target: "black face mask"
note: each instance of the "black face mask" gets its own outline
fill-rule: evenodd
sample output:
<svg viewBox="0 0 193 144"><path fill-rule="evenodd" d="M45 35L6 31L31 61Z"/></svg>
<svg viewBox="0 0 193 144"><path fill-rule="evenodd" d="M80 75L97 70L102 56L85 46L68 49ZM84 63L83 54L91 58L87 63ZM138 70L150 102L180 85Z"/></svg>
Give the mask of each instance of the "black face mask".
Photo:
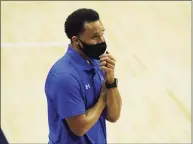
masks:
<svg viewBox="0 0 193 144"><path fill-rule="evenodd" d="M87 44L83 42L79 39L83 45L83 48L80 49L83 50L84 53L89 57L93 59L97 59L98 60L100 59L99 56L105 53L107 47L106 42L104 42L96 44Z"/></svg>

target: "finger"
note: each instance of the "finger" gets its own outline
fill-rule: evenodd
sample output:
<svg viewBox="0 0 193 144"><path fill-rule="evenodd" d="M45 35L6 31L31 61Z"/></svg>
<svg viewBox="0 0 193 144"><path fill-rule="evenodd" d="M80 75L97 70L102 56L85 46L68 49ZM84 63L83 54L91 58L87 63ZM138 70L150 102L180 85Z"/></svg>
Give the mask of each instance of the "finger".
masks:
<svg viewBox="0 0 193 144"><path fill-rule="evenodd" d="M109 57L104 57L100 59L100 62L105 61L108 63L113 64L111 65L115 65L115 61L110 59Z"/></svg>
<svg viewBox="0 0 193 144"><path fill-rule="evenodd" d="M109 58L114 61L116 61L114 57L110 54L109 53Z"/></svg>
<svg viewBox="0 0 193 144"><path fill-rule="evenodd" d="M115 60L115 58L108 52L110 51L106 51L106 53L111 59Z"/></svg>
<svg viewBox="0 0 193 144"><path fill-rule="evenodd" d="M103 54L100 56L98 57L100 58L105 57L109 57L109 54L105 54L107 53Z"/></svg>
<svg viewBox="0 0 193 144"><path fill-rule="evenodd" d="M109 68L105 67L107 66L102 66L100 68L103 70L105 70L103 71L107 73L113 71L113 69Z"/></svg>
<svg viewBox="0 0 193 144"><path fill-rule="evenodd" d="M100 66L106 66L107 64L107 62L106 61L102 61L101 63L100 61Z"/></svg>
<svg viewBox="0 0 193 144"><path fill-rule="evenodd" d="M102 55L98 57L100 58L107 57L108 57L114 61L116 61L114 57L109 53L105 54Z"/></svg>
<svg viewBox="0 0 193 144"><path fill-rule="evenodd" d="M107 63L106 67L111 69L114 70L115 66L109 63Z"/></svg>

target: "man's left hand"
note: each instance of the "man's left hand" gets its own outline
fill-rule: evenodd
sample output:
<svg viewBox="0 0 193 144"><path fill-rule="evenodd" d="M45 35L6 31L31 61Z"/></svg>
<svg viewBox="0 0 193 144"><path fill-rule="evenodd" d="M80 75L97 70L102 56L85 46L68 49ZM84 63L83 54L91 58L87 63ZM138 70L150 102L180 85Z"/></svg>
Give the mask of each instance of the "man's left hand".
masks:
<svg viewBox="0 0 193 144"><path fill-rule="evenodd" d="M106 75L106 79L107 83L113 83L114 81L114 73L116 60L115 59L108 51L107 53L100 56L100 68L105 71Z"/></svg>

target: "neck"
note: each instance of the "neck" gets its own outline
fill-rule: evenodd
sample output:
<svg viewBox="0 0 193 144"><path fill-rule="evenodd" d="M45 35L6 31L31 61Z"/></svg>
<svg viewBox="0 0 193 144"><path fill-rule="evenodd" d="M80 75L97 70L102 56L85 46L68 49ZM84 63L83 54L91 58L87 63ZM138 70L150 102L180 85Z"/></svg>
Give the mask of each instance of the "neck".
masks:
<svg viewBox="0 0 193 144"><path fill-rule="evenodd" d="M73 48L79 53L82 58L88 62L89 62L89 58L84 54L82 50L79 50L81 49L72 43L71 44L72 48Z"/></svg>

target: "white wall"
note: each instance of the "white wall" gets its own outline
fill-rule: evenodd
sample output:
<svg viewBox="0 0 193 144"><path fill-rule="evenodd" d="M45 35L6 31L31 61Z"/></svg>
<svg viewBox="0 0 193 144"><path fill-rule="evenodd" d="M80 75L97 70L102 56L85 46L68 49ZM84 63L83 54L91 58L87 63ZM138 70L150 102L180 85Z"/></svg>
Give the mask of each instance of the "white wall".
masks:
<svg viewBox="0 0 193 144"><path fill-rule="evenodd" d="M145 142L149 143L159 142L163 142L167 143L172 142L190 142L191 136L191 75L190 71L191 57L191 2L163 2L159 1L149 2L144 2L140 1L136 2L116 2L83 2L79 2L2 2L1 5L1 71L1 125L10 143L46 143L48 140L48 129L46 99L44 92L44 86L45 78L50 67L55 61L65 53L68 44L68 40L64 33L63 27L66 17L74 10L82 7L93 8L99 12L106 29L106 36L109 50L117 60L116 75L119 79L119 87L123 100L123 106L121 118L117 123L113 124L108 123L108 141L112 143L128 143Z"/></svg>

